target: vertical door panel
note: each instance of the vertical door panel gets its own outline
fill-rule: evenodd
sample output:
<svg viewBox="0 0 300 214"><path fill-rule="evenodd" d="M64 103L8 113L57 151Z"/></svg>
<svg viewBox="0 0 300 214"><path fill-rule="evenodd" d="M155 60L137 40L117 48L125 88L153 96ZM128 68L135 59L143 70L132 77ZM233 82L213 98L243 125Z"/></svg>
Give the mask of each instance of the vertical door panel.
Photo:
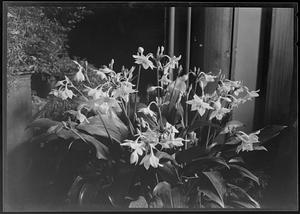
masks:
<svg viewBox="0 0 300 214"><path fill-rule="evenodd" d="M294 46L293 42L294 28L294 15L293 8L273 8L272 21L270 44L270 53L267 86L267 93L265 111L265 123L281 123L286 122L289 116L290 107L292 82L293 70L293 50Z"/></svg>
<svg viewBox="0 0 300 214"><path fill-rule="evenodd" d="M235 12L237 17L235 27L236 25L235 31L236 37L235 41L234 62L232 74L232 79L238 80L242 80L244 85L245 85L251 90L256 90L256 85L258 62L259 47L260 35L261 13L261 8L237 8ZM233 119L238 120L245 124L244 130L248 132L253 130L253 124L255 105L255 101L253 100L240 105L233 113Z"/></svg>

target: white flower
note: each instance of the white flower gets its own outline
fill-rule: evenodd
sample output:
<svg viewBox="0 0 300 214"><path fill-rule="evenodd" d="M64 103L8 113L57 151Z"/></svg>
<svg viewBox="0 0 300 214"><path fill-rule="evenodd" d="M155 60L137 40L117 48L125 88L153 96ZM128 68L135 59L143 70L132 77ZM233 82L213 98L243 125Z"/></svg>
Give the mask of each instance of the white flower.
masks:
<svg viewBox="0 0 300 214"><path fill-rule="evenodd" d="M81 122L79 123L83 123L85 120L88 124L89 122L85 115L82 114L80 110L78 110L76 116L76 118Z"/></svg>
<svg viewBox="0 0 300 214"><path fill-rule="evenodd" d="M185 140L182 138L176 138L175 139L174 134L169 134L167 138L163 139L162 140L160 144L162 147L163 148L170 148L174 146L177 147L184 146L183 141L187 141L189 140Z"/></svg>
<svg viewBox="0 0 300 214"><path fill-rule="evenodd" d="M140 165L144 164L144 167L148 170L150 166L150 165L155 168L159 167L157 166L161 166L163 165L159 164L159 158L154 155L152 150L151 150L150 154L145 155L141 162L140 161Z"/></svg>
<svg viewBox="0 0 300 214"><path fill-rule="evenodd" d="M161 79L159 81L164 85L168 85L173 81L169 79L167 75L169 75L167 74L165 75L163 75Z"/></svg>
<svg viewBox="0 0 300 214"><path fill-rule="evenodd" d="M215 103L214 101L214 105L215 109L211 114L209 120L213 120L211 119L216 118L217 120L221 120L225 114L230 112L230 109L225 108L221 106L221 103L219 98Z"/></svg>
<svg viewBox="0 0 300 214"><path fill-rule="evenodd" d="M73 61L76 65L77 63L77 65L79 69L79 71L75 74L74 79L75 81L80 82L85 80L85 77L82 71L83 71L83 67L78 63L79 62Z"/></svg>
<svg viewBox="0 0 300 214"><path fill-rule="evenodd" d="M156 116L155 112L152 111L149 106L147 107L142 108L137 112L141 112L145 114L146 115L150 115L152 117L156 117Z"/></svg>
<svg viewBox="0 0 300 214"><path fill-rule="evenodd" d="M260 94L256 93L260 91L260 89L255 91L250 91L247 89L246 88L247 94L244 98L246 100L252 100L252 98L259 97L259 95Z"/></svg>
<svg viewBox="0 0 300 214"><path fill-rule="evenodd" d="M253 151L254 149L253 144L259 142L258 137L257 135L261 132L259 130L255 132L248 135L245 133L241 131L240 130L237 134L237 136L242 142L237 148L237 152L238 154L241 150L244 151Z"/></svg>
<svg viewBox="0 0 300 214"><path fill-rule="evenodd" d="M131 88L134 86L131 82L126 81L122 81L124 82L121 82L121 86L116 89L112 92L112 96L116 98L120 97L127 103L129 100L129 94L137 92L137 91Z"/></svg>
<svg viewBox="0 0 300 214"><path fill-rule="evenodd" d="M97 71L101 72L105 74L114 73L115 73L113 70L104 65L104 66Z"/></svg>
<svg viewBox="0 0 300 214"><path fill-rule="evenodd" d="M195 99L187 101L186 103L192 105L191 110L193 111L197 110L201 116L203 116L207 108L208 109L213 109L213 107L212 107L207 103L202 100L204 99L200 97L195 94L193 97Z"/></svg>
<svg viewBox="0 0 300 214"><path fill-rule="evenodd" d="M165 69L166 67L168 71L169 68L173 69L178 68L178 63L181 58L181 54L179 57L174 56L172 57L166 56L169 58L169 62L165 65Z"/></svg>
<svg viewBox="0 0 300 214"><path fill-rule="evenodd" d="M100 76L101 80L106 80L107 78L107 77L104 72L103 72L99 70L99 72L98 70L96 74L99 76Z"/></svg>
<svg viewBox="0 0 300 214"><path fill-rule="evenodd" d="M179 131L174 127L176 126L172 126L170 123L166 122L166 129L171 133L179 133Z"/></svg>
<svg viewBox="0 0 300 214"><path fill-rule="evenodd" d="M69 98L72 99L74 95L75 96L76 96L73 92L72 90L68 89L68 88L66 85L64 89L61 89L61 88L57 90L58 89L54 89L48 94L53 94L53 95L62 99L63 100L65 100Z"/></svg>
<svg viewBox="0 0 300 214"><path fill-rule="evenodd" d="M98 99L102 97L108 97L108 93L107 92L103 92L101 88L98 89L98 87L94 88L91 88L87 86L84 86L87 88L83 90L89 92L87 93L89 97L90 96L93 97L94 100Z"/></svg>
<svg viewBox="0 0 300 214"><path fill-rule="evenodd" d="M212 76L214 75L207 74L203 72L202 71L199 75L199 77L198 81L200 81L200 85L203 90L206 86L208 82L213 82L216 80L214 79L218 77L216 76Z"/></svg>
<svg viewBox="0 0 300 214"><path fill-rule="evenodd" d="M232 120L232 121L227 122L225 126L221 132L219 133L221 134L232 133L236 128L244 126L244 124L236 120Z"/></svg>
<svg viewBox="0 0 300 214"><path fill-rule="evenodd" d="M129 140L125 140L125 143L120 144L123 146L128 146L132 149L134 150L131 155L130 159L130 163L133 164L133 163L137 164L138 162L138 156L141 156L143 153L144 148L144 144L143 142L139 143L138 142L139 138L138 137L135 141Z"/></svg>
<svg viewBox="0 0 300 214"><path fill-rule="evenodd" d="M146 56L143 54L144 50L142 47L139 47L139 53L138 51L137 55L133 55L133 56L135 59L135 63L138 64L142 65L145 70L146 70L150 67L152 70L155 67L151 61L148 59L153 57L152 53L147 54Z"/></svg>
<svg viewBox="0 0 300 214"><path fill-rule="evenodd" d="M75 81L80 82L85 80L85 77L83 73L82 74L82 70L80 70L75 74L74 79Z"/></svg>
<svg viewBox="0 0 300 214"><path fill-rule="evenodd" d="M237 96L244 91L244 87L240 87L234 90L234 95Z"/></svg>

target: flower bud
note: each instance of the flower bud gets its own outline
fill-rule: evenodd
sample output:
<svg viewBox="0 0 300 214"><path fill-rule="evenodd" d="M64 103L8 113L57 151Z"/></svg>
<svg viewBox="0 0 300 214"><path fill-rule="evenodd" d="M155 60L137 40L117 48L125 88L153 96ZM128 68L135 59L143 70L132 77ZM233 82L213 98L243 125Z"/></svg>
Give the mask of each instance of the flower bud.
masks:
<svg viewBox="0 0 300 214"><path fill-rule="evenodd" d="M144 50L142 47L139 47L138 50L139 53L143 54Z"/></svg>

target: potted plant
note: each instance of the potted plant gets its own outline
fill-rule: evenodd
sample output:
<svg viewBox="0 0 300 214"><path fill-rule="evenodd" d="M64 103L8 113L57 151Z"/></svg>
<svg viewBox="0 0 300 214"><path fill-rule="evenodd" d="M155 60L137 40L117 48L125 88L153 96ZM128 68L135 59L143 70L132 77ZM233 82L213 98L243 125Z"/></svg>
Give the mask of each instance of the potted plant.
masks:
<svg viewBox="0 0 300 214"><path fill-rule="evenodd" d="M51 115L47 118L36 118L30 125L38 134L31 140L31 144L40 144L43 150L56 148L55 155L60 154L55 166L53 183L61 183L62 193L60 200L67 204L88 209L139 208L260 208L260 203L247 191L251 185L258 189L261 184L260 179L247 168L240 154L244 152L253 152L266 149L263 144L272 137L278 134L284 127L274 126L247 133L240 130L242 123L231 119L231 112L240 105L259 96L259 90L251 90L240 82L227 79L222 73L216 74L201 72L199 68L185 73L179 63L181 57L171 57L164 53L164 47L158 47L156 55L146 54L141 46L134 57L138 75L134 75L135 67L128 69L124 68L119 72L114 71L114 60L107 66L97 69L89 67L88 63L74 62L79 70L73 75L65 76L64 80L58 81L51 93L57 99L72 103L72 107L66 110L58 120L51 119ZM157 73L157 84L148 88L148 98L146 103L140 103L138 94L142 69ZM175 80L169 79L170 72L177 74ZM206 91L209 85L215 88L213 92ZM62 175L69 177L61 182ZM194 81L189 81L189 76L194 76ZM243 180L242 186L238 181L238 177Z"/></svg>

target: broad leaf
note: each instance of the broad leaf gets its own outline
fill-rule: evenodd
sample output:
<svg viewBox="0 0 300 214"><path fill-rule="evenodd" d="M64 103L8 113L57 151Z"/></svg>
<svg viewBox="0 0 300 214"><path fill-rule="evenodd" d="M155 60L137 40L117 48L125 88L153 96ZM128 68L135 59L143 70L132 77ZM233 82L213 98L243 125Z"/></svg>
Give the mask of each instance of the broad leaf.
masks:
<svg viewBox="0 0 300 214"><path fill-rule="evenodd" d="M79 193L78 196L79 205L91 205L96 202L95 199L97 198L98 192L97 186L91 183L84 183L81 188Z"/></svg>
<svg viewBox="0 0 300 214"><path fill-rule="evenodd" d="M230 167L222 157L212 157L206 156L208 157L202 157L194 160L186 165L183 171L183 173L187 175L191 175L195 173L198 173L204 171L210 170L216 168L224 167L224 166L229 169L230 169Z"/></svg>
<svg viewBox="0 0 300 214"><path fill-rule="evenodd" d="M215 124L206 120L199 119L194 122L194 123L189 129L190 132L195 130L203 126L210 126L214 128L220 129L221 127L217 124Z"/></svg>
<svg viewBox="0 0 300 214"><path fill-rule="evenodd" d="M163 204L163 208L187 208L187 199L179 187L177 187L171 188L171 186L168 182L164 181L159 183L155 186L155 187L153 191L153 195L160 198L162 200Z"/></svg>
<svg viewBox="0 0 300 214"><path fill-rule="evenodd" d="M67 197L68 195L68 201L72 203L77 203L78 201L77 202L78 198L78 195L84 183L84 179L80 176L77 176L74 181L68 192Z"/></svg>
<svg viewBox="0 0 300 214"><path fill-rule="evenodd" d="M256 208L253 204L245 202L232 200L231 203L237 204L239 207L244 208L249 208L247 209L252 208Z"/></svg>
<svg viewBox="0 0 300 214"><path fill-rule="evenodd" d="M87 141L94 145L96 149L96 155L98 159L107 159L109 155L109 150L107 146L106 146L102 143L96 139L92 136L82 133L80 133L80 137L81 136Z"/></svg>
<svg viewBox="0 0 300 214"><path fill-rule="evenodd" d="M30 142L33 143L47 143L51 141L55 140L59 137L55 134L43 133L42 134L34 137L30 139Z"/></svg>
<svg viewBox="0 0 300 214"><path fill-rule="evenodd" d="M258 136L259 138L260 144L265 143L275 137L280 134L281 131L287 127L287 126L274 125L270 125L265 127L261 129L260 128L260 132Z"/></svg>
<svg viewBox="0 0 300 214"><path fill-rule="evenodd" d="M158 167L157 170L158 175L162 180L166 181L172 185L173 186L182 183L178 175L177 169L169 162L162 163L163 167Z"/></svg>
<svg viewBox="0 0 300 214"><path fill-rule="evenodd" d="M163 202L161 198L157 196L154 196L151 200L149 204L149 208L163 208L164 206Z"/></svg>
<svg viewBox="0 0 300 214"><path fill-rule="evenodd" d="M163 161L164 160L168 160L166 161L170 160L175 166L179 166L179 165L175 159L169 154L165 152L161 151L157 151L156 154L157 157Z"/></svg>
<svg viewBox="0 0 300 214"><path fill-rule="evenodd" d="M129 208L148 208L148 204L146 200L143 196L139 196L139 198L137 200L133 201L129 204Z"/></svg>
<svg viewBox="0 0 300 214"><path fill-rule="evenodd" d="M154 187L153 191L153 195L157 196L161 198L164 206L164 208L172 208L174 207L172 202L171 195L172 194L171 190L171 186L168 182L164 181L159 183Z"/></svg>
<svg viewBox="0 0 300 214"><path fill-rule="evenodd" d="M209 153L205 148L199 147L193 147L186 150L184 150L177 152L175 158L178 163L189 163L193 161L191 160L198 158L205 157L210 154Z"/></svg>
<svg viewBox="0 0 300 214"><path fill-rule="evenodd" d="M240 157L234 157L236 158L232 158L227 162L232 163L238 163L239 162L244 163L244 160Z"/></svg>
<svg viewBox="0 0 300 214"><path fill-rule="evenodd" d="M48 129L53 126L55 126L61 124L60 122L51 120L52 119L44 118L40 118L33 121L33 122L26 127L26 129L29 128L35 128Z"/></svg>
<svg viewBox="0 0 300 214"><path fill-rule="evenodd" d="M245 190L238 186L231 184L228 183L227 185L232 189L237 191L243 194L246 198L247 199L252 203L255 208L260 208L260 207L259 203L250 196Z"/></svg>
<svg viewBox="0 0 300 214"><path fill-rule="evenodd" d="M174 208L188 208L187 203L187 198L183 193L181 189L182 188L177 187L173 187L175 188L172 188L171 193L172 197L171 200L172 198L172 203Z"/></svg>
<svg viewBox="0 0 300 214"><path fill-rule="evenodd" d="M214 187L217 192L221 202L224 208L224 202L223 197L226 191L226 189L223 178L221 177L219 173L215 171L210 171L212 172L203 172L203 173L210 181Z"/></svg>
<svg viewBox="0 0 300 214"><path fill-rule="evenodd" d="M111 117L107 115L103 115L101 116L110 135L112 139L119 143L120 143L127 138L128 134L129 134L127 126L117 117ZM92 135L96 135L104 137L109 137L105 129L104 125L99 117L100 116L95 116L88 119L90 123L85 124L81 124L77 126L77 129L85 131Z"/></svg>
<svg viewBox="0 0 300 214"><path fill-rule="evenodd" d="M241 174L242 176L247 177L251 179L257 183L259 185L260 185L259 178L252 173L250 171L243 167L235 164L230 164L230 167L233 168L237 169Z"/></svg>
<svg viewBox="0 0 300 214"><path fill-rule="evenodd" d="M223 200L219 199L221 198L213 192L209 190L204 190L200 189L198 190L199 194L202 193L208 197L208 198L216 203L221 207L224 208L225 206Z"/></svg>
<svg viewBox="0 0 300 214"><path fill-rule="evenodd" d="M61 129L58 131L56 133L57 136L66 140L71 138L72 139L80 139L80 138L76 133L75 135L74 131L63 128L64 129Z"/></svg>

